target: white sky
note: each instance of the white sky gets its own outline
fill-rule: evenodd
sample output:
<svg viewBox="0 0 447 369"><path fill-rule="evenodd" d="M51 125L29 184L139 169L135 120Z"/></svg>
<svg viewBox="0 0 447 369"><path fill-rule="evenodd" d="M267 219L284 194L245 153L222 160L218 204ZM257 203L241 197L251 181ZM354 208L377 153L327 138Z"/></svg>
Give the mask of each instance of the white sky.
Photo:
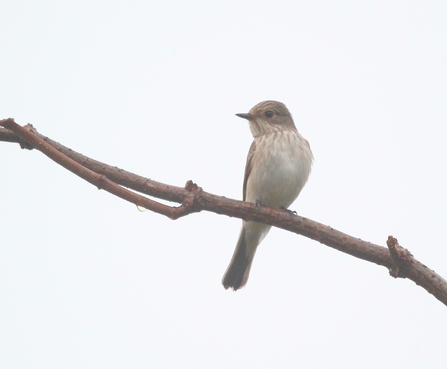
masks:
<svg viewBox="0 0 447 369"><path fill-rule="evenodd" d="M310 180L292 208L302 215L382 246L392 234L421 261L447 278L447 144L447 3L443 1L306 1L161 1L40 1L2 0L0 40L0 118L14 117L19 124L32 123L40 132L88 156L167 183L182 186L189 178L209 192L240 199L245 158L252 139L246 122L233 114L247 111L261 100L274 99L286 103L300 132L310 141L316 159ZM410 281L390 278L386 269L337 252L318 243L274 228L259 248L247 287L236 293L224 290L220 283L238 237L240 220L208 213L196 214L174 222L149 211L142 213L133 206L87 184L37 152L19 150L18 146L1 142L0 347L0 368L446 368L447 310L440 302Z"/></svg>

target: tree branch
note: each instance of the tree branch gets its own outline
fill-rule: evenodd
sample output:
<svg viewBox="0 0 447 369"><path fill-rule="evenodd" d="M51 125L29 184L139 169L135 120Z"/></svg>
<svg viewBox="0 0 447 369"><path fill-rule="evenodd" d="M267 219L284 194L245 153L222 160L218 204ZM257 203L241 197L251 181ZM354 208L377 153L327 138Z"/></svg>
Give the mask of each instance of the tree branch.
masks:
<svg viewBox="0 0 447 369"><path fill-rule="evenodd" d="M11 119L0 120L0 135L0 141L19 142L22 148L30 149L34 147L56 162L94 185L128 201L174 219L203 210L251 221L261 222L299 234L356 257L388 268L392 277L399 278L408 278L435 296L438 300L447 306L447 281L413 257L410 252L399 245L397 239L391 236L387 240L388 248L373 244L348 235L322 224L283 210L230 199L205 192L190 180L184 188L164 184L94 160L72 150L40 134L30 124L22 128ZM182 204L176 207L165 205L125 189L121 186L158 198Z"/></svg>

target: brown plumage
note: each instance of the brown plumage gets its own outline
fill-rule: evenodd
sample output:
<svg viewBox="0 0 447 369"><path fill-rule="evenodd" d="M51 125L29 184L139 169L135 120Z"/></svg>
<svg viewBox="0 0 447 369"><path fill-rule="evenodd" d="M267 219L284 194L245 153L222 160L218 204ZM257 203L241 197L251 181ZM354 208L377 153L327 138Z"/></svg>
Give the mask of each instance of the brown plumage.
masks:
<svg viewBox="0 0 447 369"><path fill-rule="evenodd" d="M274 101L264 101L253 107L248 114L237 114L237 116L248 120L254 140L248 153L243 186L243 200L250 202L259 202L267 206L288 208L298 195L305 184L309 175L313 158L308 142L298 133L290 113L284 104ZM255 222L244 222L232 259L222 280L225 289L231 288L237 290L244 286L248 279L252 263L257 247L270 230L271 226Z"/></svg>

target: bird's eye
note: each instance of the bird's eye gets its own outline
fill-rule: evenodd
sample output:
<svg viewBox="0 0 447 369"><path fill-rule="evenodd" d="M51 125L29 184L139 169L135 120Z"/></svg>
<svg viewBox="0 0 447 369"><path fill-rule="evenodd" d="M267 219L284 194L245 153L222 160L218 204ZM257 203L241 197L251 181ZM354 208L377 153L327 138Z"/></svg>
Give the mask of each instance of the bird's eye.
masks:
<svg viewBox="0 0 447 369"><path fill-rule="evenodd" d="M268 110L270 111L265 112L265 116L268 118L272 118L274 114L273 111L272 111Z"/></svg>

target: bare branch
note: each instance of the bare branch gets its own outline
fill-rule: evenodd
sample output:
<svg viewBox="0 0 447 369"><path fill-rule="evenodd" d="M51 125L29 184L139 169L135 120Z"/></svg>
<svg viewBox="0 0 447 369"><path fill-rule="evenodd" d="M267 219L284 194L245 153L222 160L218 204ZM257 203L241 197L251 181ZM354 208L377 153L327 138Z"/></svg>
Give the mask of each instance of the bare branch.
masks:
<svg viewBox="0 0 447 369"><path fill-rule="evenodd" d="M0 122L1 125L15 133L21 138L40 151L57 163L95 186L99 189L103 189L123 199L133 203L138 206L146 208L167 216L171 218L176 219L180 216L184 215L188 212L188 208L184 207L172 207L159 203L125 189L106 177L105 175L96 173L67 156L56 149L29 130L22 127L15 123L13 119L9 118Z"/></svg>
<svg viewBox="0 0 447 369"><path fill-rule="evenodd" d="M128 201L174 219L203 210L238 218L265 223L299 234L361 259L387 267L394 278L409 278L425 289L447 306L447 281L414 258L409 251L401 247L395 238L390 236L387 242L388 248L373 244L345 234L330 227L286 211L235 200L207 193L189 180L184 188L173 186L154 181L92 159L76 152L40 134L30 125L21 128L11 119L0 120L0 125L12 130L14 134L4 129L0 129L0 141L17 142L24 148L34 147L61 165L99 188L104 189ZM121 186L155 197L182 204L177 207L170 207L125 189Z"/></svg>

